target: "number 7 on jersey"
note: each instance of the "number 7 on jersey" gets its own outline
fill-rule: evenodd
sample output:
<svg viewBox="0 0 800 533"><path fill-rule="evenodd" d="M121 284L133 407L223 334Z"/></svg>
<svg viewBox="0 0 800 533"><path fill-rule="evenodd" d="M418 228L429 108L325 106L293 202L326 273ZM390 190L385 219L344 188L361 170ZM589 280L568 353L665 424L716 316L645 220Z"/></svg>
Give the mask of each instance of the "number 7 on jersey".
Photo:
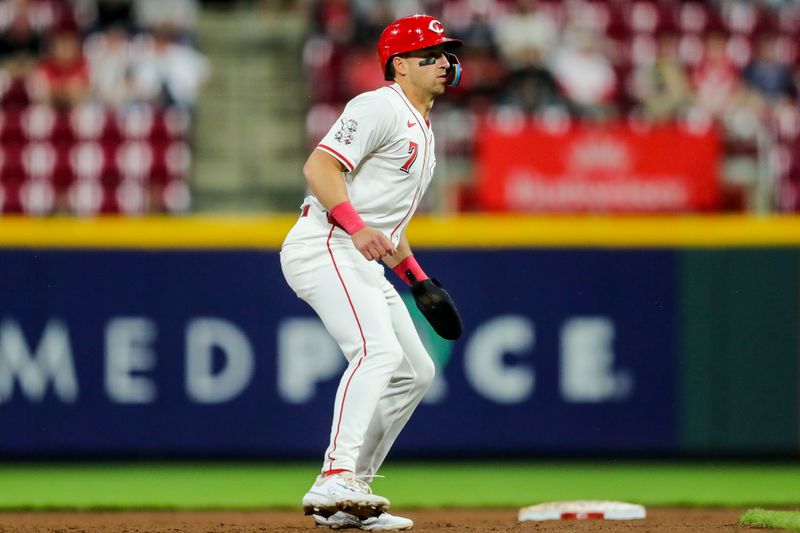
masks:
<svg viewBox="0 0 800 533"><path fill-rule="evenodd" d="M416 160L418 153L418 144L413 141L409 141L409 145L408 152L410 155L407 161L402 165L401 170L408 174L410 168Z"/></svg>

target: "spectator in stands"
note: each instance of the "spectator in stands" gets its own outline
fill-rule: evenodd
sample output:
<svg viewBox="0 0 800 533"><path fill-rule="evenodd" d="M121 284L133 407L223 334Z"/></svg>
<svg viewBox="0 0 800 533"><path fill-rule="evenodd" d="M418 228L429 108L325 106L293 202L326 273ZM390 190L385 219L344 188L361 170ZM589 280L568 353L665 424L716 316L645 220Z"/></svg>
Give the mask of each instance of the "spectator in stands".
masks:
<svg viewBox="0 0 800 533"><path fill-rule="evenodd" d="M199 13L199 6L196 0L136 0L133 5L134 20L139 29L149 32L160 32L166 30L171 34L172 39L186 44L195 45L196 31Z"/></svg>
<svg viewBox="0 0 800 533"><path fill-rule="evenodd" d="M465 13L468 17L454 34L468 45L461 54L465 69L471 73L462 79L460 86L453 91L451 101L460 101L469 105L473 111L480 114L488 110L499 97L508 75L508 70L498 51L492 26L489 23L488 12L484 9L470 9Z"/></svg>
<svg viewBox="0 0 800 533"><path fill-rule="evenodd" d="M586 1L488 0L314 0L315 31L306 48L306 65L310 67L310 93L315 104L308 117L330 113L360 87L371 85L370 55L358 44L388 20L413 12L434 12L448 20L451 31L467 38L474 51L464 52L465 78L443 104L451 127L439 148L468 166L472 155L472 130L482 115L497 105L509 106L512 112L562 117L559 107L567 107L575 116L586 119L612 118L631 109L657 123L679 117L699 126L713 122L723 132L724 178L751 184L760 171L759 157L775 149L764 144L765 139L800 146L800 133L778 133L776 123L788 131L800 131L800 127L791 126L797 117L800 74L796 57L784 57L797 47L800 15L795 1L763 0L753 3L734 1L693 2L614 0ZM778 177L787 192L777 204L786 209L798 209L800 194L800 148L794 150L791 178ZM754 57L746 64L751 38L761 34ZM612 56L605 46L610 42L618 44ZM780 30L768 33L776 23Z"/></svg>
<svg viewBox="0 0 800 533"><path fill-rule="evenodd" d="M135 30L135 25L133 15L133 0L94 0L92 7L94 12L93 15L94 20L91 26L91 31L104 31L110 28L123 28L127 31L131 32Z"/></svg>
<svg viewBox="0 0 800 533"><path fill-rule="evenodd" d="M778 49L776 39L771 36L764 36L759 41L756 53L751 61L745 67L742 74L744 80L748 87L754 90L769 101L774 101L782 97L793 95L794 91L794 81L790 65L781 58Z"/></svg>
<svg viewBox="0 0 800 533"><path fill-rule="evenodd" d="M512 70L502 100L504 104L514 107L527 114L534 114L542 112L549 108L556 107L566 109L569 105L559 90L557 82L550 71L546 68L535 49L528 49L524 64L518 64L516 68Z"/></svg>
<svg viewBox="0 0 800 533"><path fill-rule="evenodd" d="M0 59L4 64L11 60L17 65L20 61L29 63L39 54L42 41L42 35L32 24L28 0L11 0L6 3L6 20L0 19Z"/></svg>
<svg viewBox="0 0 800 533"><path fill-rule="evenodd" d="M374 43L378 38L383 29L390 23L407 12L426 12L423 10L419 10L412 7L410 11L407 11L403 8L397 10L393 2L388 0L375 1L369 0L354 0L353 5L354 12L357 14L356 19L357 26L355 29L355 35L353 41L356 46L363 49L372 48Z"/></svg>
<svg viewBox="0 0 800 533"><path fill-rule="evenodd" d="M135 59L133 53L134 48L131 43L129 35L122 26L112 26L101 32L96 32L87 38L85 47L87 59L90 66L90 76L94 95L102 102L116 106L121 106L135 99L136 91L133 76L133 66Z"/></svg>
<svg viewBox="0 0 800 533"><path fill-rule="evenodd" d="M736 96L740 86L739 72L726 53L726 40L724 35L718 32L712 32L706 37L703 57L693 71L691 76L696 102L701 109L716 117L721 117L732 101Z"/></svg>
<svg viewBox="0 0 800 533"><path fill-rule="evenodd" d="M312 30L315 35L321 35L340 45L348 45L354 43L357 33L358 13L349 0L321 0L315 4L312 10Z"/></svg>
<svg viewBox="0 0 800 533"><path fill-rule="evenodd" d="M558 43L558 27L554 19L546 12L539 8L538 0L515 0L512 11L495 19L494 26L494 32L500 52L505 62L510 66L512 70L541 64L541 58L545 58L550 56Z"/></svg>
<svg viewBox="0 0 800 533"><path fill-rule="evenodd" d="M449 31L461 36L469 25L470 25L475 14L488 14L493 17L498 15L500 6L497 0L484 0L480 1L470 0L442 0L440 4L440 9L433 8L422 11L425 12L437 13L443 20L447 20Z"/></svg>
<svg viewBox="0 0 800 533"><path fill-rule="evenodd" d="M496 55L497 49L497 45L493 27L489 20L489 14L482 10L474 10L471 14L469 21L466 25L460 28L457 35L463 40L470 43L472 47L488 50L492 55Z"/></svg>
<svg viewBox="0 0 800 533"><path fill-rule="evenodd" d="M529 114L540 112L549 107L555 106L564 107L566 103L552 74L546 66L546 59L551 56L558 43L558 26L549 13L541 9L537 0L516 0L510 11L497 16L493 23L494 33L502 60L510 69L509 80L502 97L502 102Z"/></svg>
<svg viewBox="0 0 800 533"><path fill-rule="evenodd" d="M210 74L210 65L206 57L193 48L179 41L173 40L172 35L167 29L162 29L147 37L142 53L133 64L132 76L136 95L140 100L162 106L176 106L191 111L194 107L198 94Z"/></svg>
<svg viewBox="0 0 800 533"><path fill-rule="evenodd" d="M308 89L312 99L318 102L339 103L346 101L348 97L345 81L347 74L347 67L345 63L349 50L355 45L358 32L358 14L349 0L320 0L313 5L311 14L312 36L306 43L303 53L304 63L315 83Z"/></svg>
<svg viewBox="0 0 800 533"><path fill-rule="evenodd" d="M323 35L314 35L307 40L303 49L303 61L308 77L314 81L308 87L308 96L314 102L334 104L346 101L343 88L344 82L344 62L348 47L335 44Z"/></svg>
<svg viewBox="0 0 800 533"><path fill-rule="evenodd" d="M591 119L606 119L614 115L613 98L617 84L616 75L609 59L601 50L598 36L585 30L574 30L567 34L565 41L552 58L551 69L563 93L569 99L573 112L578 116Z"/></svg>
<svg viewBox="0 0 800 533"><path fill-rule="evenodd" d="M464 102L475 112L481 114L488 111L491 106L498 100L508 78L508 71L494 49L484 46L470 46L465 48L463 55L466 57L462 60L465 71L470 73L463 78L458 91L454 91L452 100Z"/></svg>
<svg viewBox="0 0 800 533"><path fill-rule="evenodd" d="M57 107L70 107L86 100L90 93L90 82L88 65L82 51L82 42L75 26L71 23L66 23L56 29L49 42L46 54L31 76L31 91L33 100L42 103L48 103Z"/></svg>
<svg viewBox="0 0 800 533"><path fill-rule="evenodd" d="M691 85L686 67L679 57L678 48L679 40L677 35L666 33L659 37L657 57L654 62L641 64L637 68L634 74L634 83L633 90L634 96L638 103L638 111L649 120L656 122L670 121L688 109L692 103L692 96Z"/></svg>
<svg viewBox="0 0 800 533"><path fill-rule="evenodd" d="M373 90L384 82L384 77L380 74L380 70L375 68L375 51L374 46L365 47L363 46L358 46L349 51L343 61L347 66L347 75L342 78L342 91L346 98L351 98L361 93L369 90Z"/></svg>
<svg viewBox="0 0 800 533"><path fill-rule="evenodd" d="M4 17L0 18L0 58L4 58L17 53L26 53L30 55L38 54L42 35L31 23L31 15L28 0L12 0L6 3Z"/></svg>

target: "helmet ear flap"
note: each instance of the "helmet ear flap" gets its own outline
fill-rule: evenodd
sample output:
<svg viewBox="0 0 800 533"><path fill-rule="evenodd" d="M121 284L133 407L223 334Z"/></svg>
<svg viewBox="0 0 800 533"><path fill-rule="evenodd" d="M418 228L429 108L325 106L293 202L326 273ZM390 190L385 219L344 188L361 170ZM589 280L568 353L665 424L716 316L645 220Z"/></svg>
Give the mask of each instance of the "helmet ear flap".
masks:
<svg viewBox="0 0 800 533"><path fill-rule="evenodd" d="M445 52L445 56L451 66L447 70L447 77L446 79L448 86L454 87L458 85L461 79L462 73L462 68L456 55L449 52Z"/></svg>

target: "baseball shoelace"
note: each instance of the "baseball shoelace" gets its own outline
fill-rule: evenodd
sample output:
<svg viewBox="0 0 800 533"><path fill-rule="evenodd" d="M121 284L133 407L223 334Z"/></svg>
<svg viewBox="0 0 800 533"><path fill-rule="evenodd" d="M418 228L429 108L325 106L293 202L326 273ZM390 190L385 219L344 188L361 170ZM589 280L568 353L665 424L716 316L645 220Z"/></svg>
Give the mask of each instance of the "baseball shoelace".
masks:
<svg viewBox="0 0 800 533"><path fill-rule="evenodd" d="M362 492L368 494L373 494L370 485L362 478L371 477L376 477L378 476L355 475L350 475L344 476L340 476L340 478L348 488L355 491Z"/></svg>

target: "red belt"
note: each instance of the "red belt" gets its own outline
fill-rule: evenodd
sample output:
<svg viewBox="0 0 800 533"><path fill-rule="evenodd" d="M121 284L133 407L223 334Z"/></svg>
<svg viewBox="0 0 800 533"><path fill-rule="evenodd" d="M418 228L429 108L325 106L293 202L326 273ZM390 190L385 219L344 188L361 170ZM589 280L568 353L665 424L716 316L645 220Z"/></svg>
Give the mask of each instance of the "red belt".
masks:
<svg viewBox="0 0 800 533"><path fill-rule="evenodd" d="M328 223L332 224L334 226L344 230L344 229L330 214L326 212L327 219ZM302 212L301 217L307 217L309 213L311 205L304 205L302 208Z"/></svg>

